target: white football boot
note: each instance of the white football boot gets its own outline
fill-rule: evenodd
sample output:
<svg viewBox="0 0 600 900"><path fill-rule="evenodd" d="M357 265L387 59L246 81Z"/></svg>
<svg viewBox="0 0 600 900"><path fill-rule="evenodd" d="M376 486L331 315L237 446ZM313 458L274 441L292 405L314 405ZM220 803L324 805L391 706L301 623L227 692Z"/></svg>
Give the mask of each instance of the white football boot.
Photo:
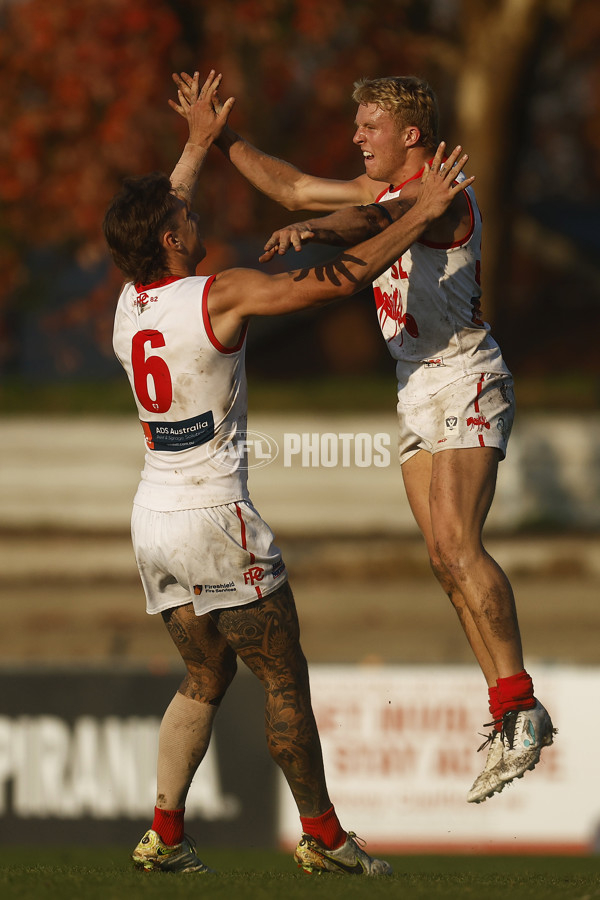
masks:
<svg viewBox="0 0 600 900"><path fill-rule="evenodd" d="M475 780L467 795L467 801L473 803L479 803L484 801L495 793L500 792L507 784L500 779L497 768L502 759L504 748L500 731L493 731L478 749L480 752L489 742L489 747L486 762L483 770Z"/></svg>
<svg viewBox="0 0 600 900"><path fill-rule="evenodd" d="M502 758L495 770L501 781L506 784L517 778L521 778L526 771L534 769L540 759L541 749L553 743L553 737L556 733L549 715L545 708L536 700L534 708L527 710L515 710L504 713L501 735L503 750Z"/></svg>

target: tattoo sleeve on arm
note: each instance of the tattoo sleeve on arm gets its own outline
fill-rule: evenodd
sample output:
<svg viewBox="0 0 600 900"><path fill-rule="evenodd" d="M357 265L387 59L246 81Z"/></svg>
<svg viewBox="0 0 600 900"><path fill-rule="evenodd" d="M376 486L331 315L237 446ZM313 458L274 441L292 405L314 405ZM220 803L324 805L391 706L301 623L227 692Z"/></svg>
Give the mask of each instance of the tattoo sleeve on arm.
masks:
<svg viewBox="0 0 600 900"><path fill-rule="evenodd" d="M392 224L393 220L392 216L390 212L386 207L379 203L374 202L365 207L365 210L371 210L375 211L386 220L388 225Z"/></svg>
<svg viewBox="0 0 600 900"><path fill-rule="evenodd" d="M347 253L343 253L330 262L323 265L292 271L289 274L295 282L299 282L307 278L313 271L318 281L324 282L326 280L338 287L342 284L339 275L343 276L352 283L358 283L359 279L349 271L345 263L350 262L363 267L367 265L365 261L357 257Z"/></svg>
<svg viewBox="0 0 600 900"><path fill-rule="evenodd" d="M379 231L403 216L413 207L417 200L416 196L396 198L385 202L375 202L363 208L370 210L373 217L379 226L376 231Z"/></svg>
<svg viewBox="0 0 600 900"><path fill-rule="evenodd" d="M375 202L365 205L346 208L323 218L309 220L307 224L313 233L312 241L342 247L351 247L378 234L403 215L416 203L416 196L408 198L396 199L382 203Z"/></svg>

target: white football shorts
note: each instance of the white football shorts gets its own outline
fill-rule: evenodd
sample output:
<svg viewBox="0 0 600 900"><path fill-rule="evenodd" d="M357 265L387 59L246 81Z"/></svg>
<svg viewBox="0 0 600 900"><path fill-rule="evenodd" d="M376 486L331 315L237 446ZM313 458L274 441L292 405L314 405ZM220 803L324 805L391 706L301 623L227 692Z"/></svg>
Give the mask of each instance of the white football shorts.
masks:
<svg viewBox="0 0 600 900"><path fill-rule="evenodd" d="M422 448L432 454L442 450L479 447L494 447L500 450L503 460L513 423L515 409L512 377L504 374L477 374L465 376L417 404L405 404L399 399L397 408L399 421L399 457L401 465Z"/></svg>
<svg viewBox="0 0 600 900"><path fill-rule="evenodd" d="M274 545L272 532L249 501L240 501L215 507L164 512L151 510L134 504L131 525L134 552L146 597L146 612L153 614L192 602L197 615L203 615L213 610L247 604L270 594L286 581L287 573L279 549Z"/></svg>

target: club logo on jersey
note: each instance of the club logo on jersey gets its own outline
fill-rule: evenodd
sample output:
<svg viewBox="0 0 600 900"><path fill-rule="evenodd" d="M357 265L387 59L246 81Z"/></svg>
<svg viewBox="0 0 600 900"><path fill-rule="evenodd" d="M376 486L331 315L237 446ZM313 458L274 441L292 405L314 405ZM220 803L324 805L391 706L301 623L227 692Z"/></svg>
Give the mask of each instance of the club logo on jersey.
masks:
<svg viewBox="0 0 600 900"><path fill-rule="evenodd" d="M499 417L496 425L497 429L500 434L504 435L506 431L506 425L505 421L503 417Z"/></svg>
<svg viewBox="0 0 600 900"><path fill-rule="evenodd" d="M469 427L471 431L476 430L479 434L483 433L483 429L490 429L490 424L484 414L480 414L474 417L471 416L467 418L467 427Z"/></svg>
<svg viewBox="0 0 600 900"><path fill-rule="evenodd" d="M457 430L458 424L458 417L453 415L445 417L445 434L447 435L452 433Z"/></svg>
<svg viewBox="0 0 600 900"><path fill-rule="evenodd" d="M434 358L423 360L423 365L427 368L440 367L444 367L445 365L443 357L437 357L439 358Z"/></svg>
<svg viewBox="0 0 600 900"><path fill-rule="evenodd" d="M265 572L264 568L257 566L251 566L247 571L243 573L244 577L244 583L247 585L254 585L258 582L262 581L264 576Z"/></svg>
<svg viewBox="0 0 600 900"><path fill-rule="evenodd" d="M150 296L145 292L141 292L143 293L138 294L134 302L134 307L136 307L140 313L144 311L147 307L149 303L158 301L158 296Z"/></svg>
<svg viewBox="0 0 600 900"><path fill-rule="evenodd" d="M384 291L376 285L373 289L379 322L384 338L389 342L400 335L399 345L402 345L404 338L404 329L413 338L418 338L419 330L417 322L410 313L405 313L401 296L398 288L394 288L391 294Z"/></svg>

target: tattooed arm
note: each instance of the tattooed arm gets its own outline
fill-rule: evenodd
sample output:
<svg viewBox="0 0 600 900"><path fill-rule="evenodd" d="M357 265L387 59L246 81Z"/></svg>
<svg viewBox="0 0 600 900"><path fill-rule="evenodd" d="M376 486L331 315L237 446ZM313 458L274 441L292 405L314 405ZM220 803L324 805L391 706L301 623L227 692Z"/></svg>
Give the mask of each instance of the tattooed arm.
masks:
<svg viewBox="0 0 600 900"><path fill-rule="evenodd" d="M209 149L224 127L234 103L234 98L230 98L221 107L218 116L214 112L212 102L221 80L221 75L216 75L212 69L201 88L199 82L199 73L196 72L191 82L186 97L179 93L179 105L169 99L170 105L188 122L189 136L181 155L172 172L170 178L174 192L190 206L192 202L197 188L199 174Z"/></svg>
<svg viewBox="0 0 600 900"><path fill-rule="evenodd" d="M430 169L426 169L416 202L403 216L373 237L338 255L329 264L272 275L268 275L253 269L232 269L217 275L209 291L208 306L212 327L217 339L226 346L236 343L242 326L253 315L280 315L306 308L320 306L337 299L349 296L365 287L402 255L432 221L445 212L455 196L473 181L471 177L458 184L454 180L466 162L466 155L456 164L460 148L455 149L440 172L443 148L441 144Z"/></svg>
<svg viewBox="0 0 600 900"><path fill-rule="evenodd" d="M396 199L382 203L374 202L368 205L347 207L328 215L288 225L274 232L264 246L265 253L258 259L262 263L270 261L275 254L283 255L291 246L297 251L302 250L302 244L308 241L344 247L351 247L376 235L406 213L415 204L417 197L415 196Z"/></svg>

